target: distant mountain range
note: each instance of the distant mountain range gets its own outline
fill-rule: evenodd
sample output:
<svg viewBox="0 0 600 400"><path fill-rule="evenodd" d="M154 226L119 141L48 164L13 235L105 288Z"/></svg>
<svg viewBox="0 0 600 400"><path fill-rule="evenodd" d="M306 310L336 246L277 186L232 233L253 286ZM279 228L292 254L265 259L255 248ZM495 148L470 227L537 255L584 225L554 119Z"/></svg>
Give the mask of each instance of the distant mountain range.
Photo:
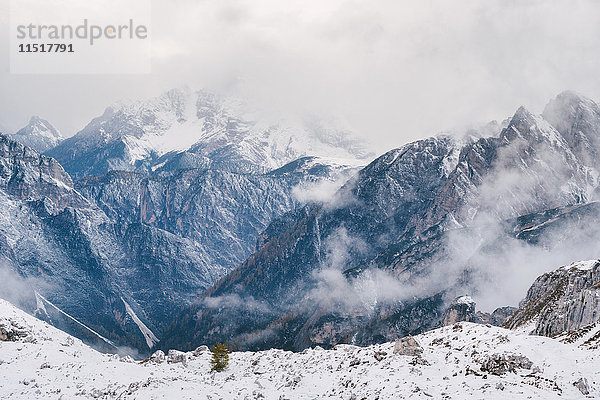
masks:
<svg viewBox="0 0 600 400"><path fill-rule="evenodd" d="M270 123L254 119L237 100L220 98L213 94L188 90L171 90L158 97L149 100L111 106L100 116L92 120L84 129L46 153L59 161L70 175L77 179L87 176L102 175L111 170L150 172L173 171L178 169L205 168L250 172L267 172L304 156L317 156L338 159L345 159L355 164L356 160L369 160L375 157L367 150L365 144L348 131L338 130L320 121L307 120L297 124L286 122Z"/></svg>
<svg viewBox="0 0 600 400"><path fill-rule="evenodd" d="M594 257L598 249L599 189L600 109L596 103L570 91L559 94L539 116L521 107L503 124L492 123L463 137L439 136L413 142L375 158L364 143L348 131L317 120L268 122L251 114L242 103L201 91L172 90L154 99L112 106L72 137L65 139L47 122L36 118L12 137L0 134L0 264L19 293L0 287L40 317L108 352L126 345L146 354L151 347L193 349L198 345L224 341L240 349L283 348L297 350L316 345L331 347L338 343L371 344L421 332L440 325L447 307L455 297L466 293L494 308L519 299L524 284L552 265ZM505 294L510 278L515 282L515 295Z"/></svg>
<svg viewBox="0 0 600 400"><path fill-rule="evenodd" d="M46 150L39 138L53 137L59 142L60 136L48 122L33 117L28 126L11 137L0 135L0 220L0 265L11 271L11 279L25 288L18 294L26 308L63 329L85 339L102 350L115 351L113 345L134 347L143 352L148 351L178 311L252 253L257 237L273 219L293 209L299 204L293 190L341 178L366 161L356 158L340 160L312 156L292 159L303 154L298 145L310 145L288 135L289 145L279 158L269 158L270 148L261 142L254 143L256 155L246 145L241 120L208 108L210 95L203 94L206 117L186 122L182 102L198 103L200 94L171 91L157 99L108 111L88 125L82 132L49 150L48 154L71 154L60 161L71 168L68 173L58 161L18 142ZM358 141L349 141L351 148L320 149L346 156L358 151ZM188 140L186 144L168 149L147 147L158 142L171 146L176 138ZM133 145L146 149L131 159ZM124 144L125 151L117 154L108 150ZM214 129L207 133L209 119Z"/></svg>

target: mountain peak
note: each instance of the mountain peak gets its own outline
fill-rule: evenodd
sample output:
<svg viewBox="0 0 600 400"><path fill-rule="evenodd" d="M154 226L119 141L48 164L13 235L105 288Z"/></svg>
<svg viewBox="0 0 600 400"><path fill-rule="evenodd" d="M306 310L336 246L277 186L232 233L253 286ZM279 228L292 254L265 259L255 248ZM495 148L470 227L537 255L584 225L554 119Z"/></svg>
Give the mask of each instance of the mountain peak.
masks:
<svg viewBox="0 0 600 400"><path fill-rule="evenodd" d="M546 118L550 120L555 120L561 116L568 115L577 111L578 108L584 107L597 109L598 105L592 100L574 91L563 91L554 98L549 101L542 114Z"/></svg>
<svg viewBox="0 0 600 400"><path fill-rule="evenodd" d="M566 91L559 94L547 104L542 114L543 118L563 136L576 155L587 164L591 166L596 166L600 148L600 106L592 100L572 91Z"/></svg>
<svg viewBox="0 0 600 400"><path fill-rule="evenodd" d="M559 131L564 134L569 132L577 119L588 119L591 114L600 115L600 109L595 102L573 91L564 91L558 95L547 104L542 114L545 119Z"/></svg>
<svg viewBox="0 0 600 400"><path fill-rule="evenodd" d="M51 149L60 143L63 139L61 133L48 121L38 116L34 115L30 119L27 125L12 135L13 138L23 144L41 153Z"/></svg>
<svg viewBox="0 0 600 400"><path fill-rule="evenodd" d="M18 132L20 132L24 129L37 129L41 130L46 131L54 137L62 139L62 135L51 123L44 119L36 115L32 115L27 125Z"/></svg>
<svg viewBox="0 0 600 400"><path fill-rule="evenodd" d="M518 119L530 119L534 117L534 114L529 111L525 106L520 106L516 111L512 118L513 120Z"/></svg>
<svg viewBox="0 0 600 400"><path fill-rule="evenodd" d="M558 94L554 99L550 100L546 107L554 103L573 104L585 103L594 102L588 98L584 96L578 92L570 90L565 90Z"/></svg>
<svg viewBox="0 0 600 400"><path fill-rule="evenodd" d="M44 120L38 116L37 115L33 115L32 117L31 115L28 125L38 124L43 122Z"/></svg>
<svg viewBox="0 0 600 400"><path fill-rule="evenodd" d="M506 141L510 142L519 137L535 142L546 141L554 146L566 146L565 140L561 134L551 123L541 116L534 114L522 105L517 110L506 127L499 136Z"/></svg>

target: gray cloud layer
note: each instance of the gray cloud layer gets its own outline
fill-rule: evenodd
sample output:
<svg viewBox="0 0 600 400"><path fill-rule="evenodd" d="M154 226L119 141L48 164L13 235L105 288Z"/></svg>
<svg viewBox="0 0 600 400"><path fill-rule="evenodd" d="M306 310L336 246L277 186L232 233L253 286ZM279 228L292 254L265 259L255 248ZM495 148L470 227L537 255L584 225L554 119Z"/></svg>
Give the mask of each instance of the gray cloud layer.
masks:
<svg viewBox="0 0 600 400"><path fill-rule="evenodd" d="M251 96L256 103L273 113L315 112L340 115L356 130L375 142L381 151L442 130L506 117L522 104L538 112L549 98L564 89L572 89L596 99L600 98L600 82L597 78L600 60L600 3L592 0L558 1L428 1L358 0L294 1L258 0L245 2L232 0L216 1L153 1L153 73L149 75L117 76L45 76L9 75L6 57L0 72L0 125L11 131L25 124L30 114L38 114L54 123L67 136L72 135L107 105L122 98L148 97L171 87L183 85ZM8 54L7 1L0 2L0 49Z"/></svg>

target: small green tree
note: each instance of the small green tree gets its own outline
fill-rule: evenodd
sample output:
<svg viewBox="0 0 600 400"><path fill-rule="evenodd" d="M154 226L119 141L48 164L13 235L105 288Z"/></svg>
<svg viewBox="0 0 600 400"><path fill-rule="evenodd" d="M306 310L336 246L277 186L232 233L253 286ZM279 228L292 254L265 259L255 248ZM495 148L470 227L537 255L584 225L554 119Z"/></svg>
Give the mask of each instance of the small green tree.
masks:
<svg viewBox="0 0 600 400"><path fill-rule="evenodd" d="M217 343L216 345L211 348L212 356L210 362L211 368L211 372L214 371L220 372L224 370L228 367L229 359L229 350L226 345L221 343Z"/></svg>

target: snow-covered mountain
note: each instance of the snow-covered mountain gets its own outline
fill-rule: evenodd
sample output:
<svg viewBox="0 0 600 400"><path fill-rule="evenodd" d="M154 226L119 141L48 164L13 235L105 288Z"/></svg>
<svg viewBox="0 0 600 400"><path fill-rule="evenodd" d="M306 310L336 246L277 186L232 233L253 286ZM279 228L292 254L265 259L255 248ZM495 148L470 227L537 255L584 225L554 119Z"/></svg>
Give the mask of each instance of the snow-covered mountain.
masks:
<svg viewBox="0 0 600 400"><path fill-rule="evenodd" d="M171 322L172 315L186 305L198 294L251 254L259 234L274 219L298 205L293 191L296 186L332 179L348 167L332 165L315 158L302 159L269 173L248 174L216 169L189 169L149 175L131 172L114 171L104 176L84 179L74 183L58 162L0 134L0 275L5 275L21 287L15 295L29 311L37 310L37 315L105 350L114 351L113 347L90 331L94 331L117 346L126 345L147 352ZM10 285L1 285L0 292L12 292Z"/></svg>
<svg viewBox="0 0 600 400"><path fill-rule="evenodd" d="M336 159L347 159L359 164L374 156L366 150L366 145L349 131L337 129L322 121L285 122L267 123L245 111L239 100L220 98L213 94L202 91L195 92L188 89L175 89L149 100L117 104L107 108L104 114L94 119L83 130L47 153L60 162L67 171L76 179L92 175L102 175L112 170L139 171L150 171L205 167L209 166L240 171L266 172L280 167L296 159L306 156L317 156Z"/></svg>
<svg viewBox="0 0 600 400"><path fill-rule="evenodd" d="M230 365L224 372L212 373L209 365L210 353L205 346L186 353L171 350L167 355L159 351L142 362L130 358L98 353L78 340L20 311L4 300L0 300L0 362L3 370L0 397L15 399L103 398L108 399L182 398L221 398L308 399L329 397L347 399L447 398L525 399L529 398L568 399L600 396L599 352L549 338L533 336L501 328L464 322L393 342L363 347L340 345L331 350L316 348L294 353L275 349L258 352L235 352L230 355Z"/></svg>
<svg viewBox="0 0 600 400"><path fill-rule="evenodd" d="M116 343L144 347L144 338L133 318L128 315L126 303L154 330L160 315L169 315L189 294L210 285L220 274L218 267L210 268L202 263L204 258L192 242L162 230L138 223L122 224L111 220L101 209L81 195L73 186L72 180L56 161L0 134L0 255L0 273L8 283L0 286L3 293L10 293L30 310L44 311L40 315L57 325L74 333L87 335L69 316L73 317ZM40 307L35 291L50 301L44 309ZM148 318L146 312L154 314L153 320Z"/></svg>
<svg viewBox="0 0 600 400"><path fill-rule="evenodd" d="M47 121L37 116L33 116L27 125L12 135L13 138L19 142L41 153L49 150L57 146L63 139L63 137L59 131L51 124Z"/></svg>
<svg viewBox="0 0 600 400"><path fill-rule="evenodd" d="M448 303L466 289L485 299L485 289L498 284L509 274L537 274L538 270L520 272L529 264L542 268L536 258L547 257L557 264L589 257L600 251L597 240L598 222L599 167L591 155L600 152L600 109L596 103L571 92L564 92L550 102L542 116L535 115L521 106L494 136L473 135L461 140L446 136L423 139L386 153L365 167L329 200L293 211L270 225L261 236L255 253L233 272L215 284L165 335L163 346L194 346L199 340L231 340L243 348L268 348L274 346L299 350L312 345L330 346L347 342L367 344L409 334L417 334L438 324ZM502 291L524 283L520 280L498 290ZM518 261L519 251L529 262ZM502 272L503 262L509 270Z"/></svg>
<svg viewBox="0 0 600 400"><path fill-rule="evenodd" d="M527 276L539 274L537 258L548 257L558 264L596 256L600 246L595 237L600 234L599 171L594 158L600 151L600 108L592 101L567 91L551 101L540 117L521 107L504 124L491 124L464 138L438 136L410 143L387 153L355 172L366 152L344 132L337 136L323 133L323 126L288 130L281 125L264 125L240 112L237 104L202 92L171 91L154 100L112 107L76 135L47 153L60 157L62 164L0 134L0 268L25 281L31 294L26 307L56 325L89 341L94 331L118 346L128 345L147 352L151 346L193 348L198 344L227 341L243 349L280 348L301 350L314 345L330 347L342 342L363 345L384 342L440 326L448 305L460 294L469 293L485 304L485 289L518 272L515 261L523 251ZM346 184L321 187L344 175ZM307 152L324 155L296 158ZM67 166L77 179L73 180L62 166ZM510 285L520 289L525 279ZM179 134L190 141L178 143ZM92 344L107 350L97 339Z"/></svg>

